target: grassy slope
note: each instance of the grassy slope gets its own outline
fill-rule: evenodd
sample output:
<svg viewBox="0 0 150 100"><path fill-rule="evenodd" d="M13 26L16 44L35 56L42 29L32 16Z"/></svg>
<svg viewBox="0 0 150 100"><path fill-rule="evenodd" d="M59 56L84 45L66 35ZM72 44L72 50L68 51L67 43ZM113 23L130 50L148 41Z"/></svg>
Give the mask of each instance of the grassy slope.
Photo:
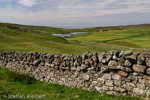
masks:
<svg viewBox="0 0 150 100"><path fill-rule="evenodd" d="M33 81L32 84L27 84L24 80L23 82L15 81L13 80L13 76L9 75L12 74L11 72L5 69L0 68L0 100L3 100L3 95L17 95L15 94L24 95L29 95L27 94L36 95L45 95L46 97L47 98L43 100L141 100L141 99L136 97L122 96L117 96L105 94L100 94L97 92L92 91L88 91L80 89L74 88L70 88L65 86L53 84L48 84L43 82L37 81Z"/></svg>
<svg viewBox="0 0 150 100"><path fill-rule="evenodd" d="M27 26L14 25L10 24L0 24L1 25L0 30L0 51L22 51L27 52L34 51L41 52L58 53L76 54L80 54L86 52L86 51L97 52L106 51L111 49L113 48L107 47L102 47L104 48L84 45L80 44L72 43L62 38L51 35L52 33L56 33L63 32L65 33L69 31L71 32L74 31L81 31L81 30L73 29L72 30L66 29L60 29L44 27ZM23 31L21 30L26 30L28 31ZM12 28L14 29L10 29L10 27ZM82 31L86 31L84 30L82 30ZM3 27L6 26L8 27ZM43 30L40 30L41 29ZM38 33L35 33L36 32Z"/></svg>

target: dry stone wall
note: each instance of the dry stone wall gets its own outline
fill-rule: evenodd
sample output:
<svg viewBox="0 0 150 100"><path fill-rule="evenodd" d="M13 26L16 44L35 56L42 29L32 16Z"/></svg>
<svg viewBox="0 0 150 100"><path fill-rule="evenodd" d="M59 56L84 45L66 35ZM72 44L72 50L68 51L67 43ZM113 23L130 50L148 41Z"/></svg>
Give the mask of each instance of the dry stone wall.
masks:
<svg viewBox="0 0 150 100"><path fill-rule="evenodd" d="M102 93L104 92L112 94L120 94L125 95L140 96L149 97L150 95L150 53L142 52L144 53L138 53L129 51L125 51L121 50L123 51L111 51L100 53L101 54L87 52L81 55L73 56L74 55L62 54L63 55L57 54L41 53L33 52L29 53L21 52L0 52L0 65L1 67L9 69L13 71L17 71L21 73L28 74L35 77L36 79L50 83L55 83L68 86L71 87L84 88L82 89L94 90L98 91Z"/></svg>

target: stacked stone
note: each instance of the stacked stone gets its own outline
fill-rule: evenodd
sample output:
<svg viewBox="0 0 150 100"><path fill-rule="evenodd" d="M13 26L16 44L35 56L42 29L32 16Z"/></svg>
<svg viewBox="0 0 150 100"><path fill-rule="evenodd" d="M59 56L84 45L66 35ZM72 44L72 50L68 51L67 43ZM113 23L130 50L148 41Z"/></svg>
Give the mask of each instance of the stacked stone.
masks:
<svg viewBox="0 0 150 100"><path fill-rule="evenodd" d="M38 53L36 52L27 53L21 52L0 52L0 67L7 68L13 71L15 71L26 74L29 74L39 80L44 81L49 83L53 83L62 84L71 87L76 87L91 90L96 90L100 92L104 92L112 94L132 95L141 96L150 96L150 53L142 52L144 53L138 53L129 51L125 51L121 50L123 51L111 51L100 53L101 54L87 52L81 55L73 56L75 55L61 54Z"/></svg>

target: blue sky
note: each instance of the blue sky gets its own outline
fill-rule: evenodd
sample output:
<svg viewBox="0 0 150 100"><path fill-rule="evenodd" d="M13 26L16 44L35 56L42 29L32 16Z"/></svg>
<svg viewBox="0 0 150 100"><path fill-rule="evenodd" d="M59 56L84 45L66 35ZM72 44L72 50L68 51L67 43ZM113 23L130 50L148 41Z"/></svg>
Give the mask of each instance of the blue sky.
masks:
<svg viewBox="0 0 150 100"><path fill-rule="evenodd" d="M14 23L21 24L31 25L59 27L68 28L82 28L86 27L103 26L121 25L138 24L150 23L150 0L0 0L0 22Z"/></svg>

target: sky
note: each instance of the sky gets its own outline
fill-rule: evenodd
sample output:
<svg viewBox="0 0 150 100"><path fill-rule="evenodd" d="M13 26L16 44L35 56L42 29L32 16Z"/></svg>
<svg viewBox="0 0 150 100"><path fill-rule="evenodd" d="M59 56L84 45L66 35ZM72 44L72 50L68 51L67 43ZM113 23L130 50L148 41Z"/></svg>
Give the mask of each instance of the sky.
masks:
<svg viewBox="0 0 150 100"><path fill-rule="evenodd" d="M27 25L48 26L54 27L69 28L83 28L90 27L109 26L126 25L130 25L143 24L150 23L150 0L0 0L0 22L11 23L22 24Z"/></svg>

